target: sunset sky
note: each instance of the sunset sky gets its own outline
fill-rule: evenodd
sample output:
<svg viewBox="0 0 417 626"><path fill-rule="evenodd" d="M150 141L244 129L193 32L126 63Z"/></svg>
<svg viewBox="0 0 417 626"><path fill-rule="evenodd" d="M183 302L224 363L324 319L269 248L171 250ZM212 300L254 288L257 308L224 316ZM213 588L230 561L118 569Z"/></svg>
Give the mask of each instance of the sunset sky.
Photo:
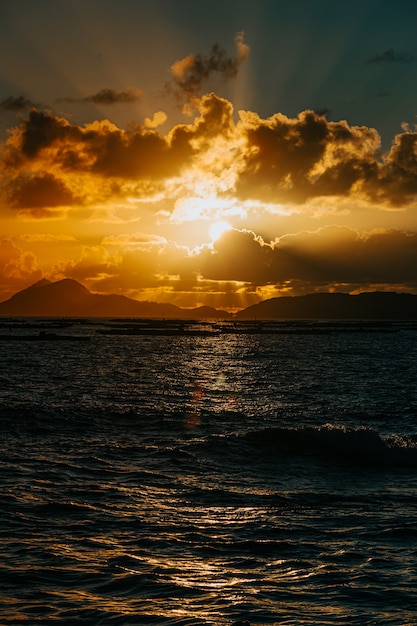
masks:
<svg viewBox="0 0 417 626"><path fill-rule="evenodd" d="M270 297L326 291L358 292L380 290L417 292L417 3L413 0L365 0L335 1L225 0L2 0L0 7L0 302L40 279L74 278L94 292L123 294L136 299L170 302L186 308L203 304L234 310Z"/></svg>

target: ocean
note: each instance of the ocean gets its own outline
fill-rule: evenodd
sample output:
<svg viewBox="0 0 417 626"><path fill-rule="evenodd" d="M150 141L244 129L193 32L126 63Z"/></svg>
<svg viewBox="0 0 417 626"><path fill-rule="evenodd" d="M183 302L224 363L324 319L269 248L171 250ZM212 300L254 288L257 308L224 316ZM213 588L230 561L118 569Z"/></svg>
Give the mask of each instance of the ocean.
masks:
<svg viewBox="0 0 417 626"><path fill-rule="evenodd" d="M258 332L210 332L210 326L196 325L203 332L135 333L135 321L85 320L1 320L0 325L0 624L227 626L244 619L252 625L417 625L417 328L411 324L285 324Z"/></svg>

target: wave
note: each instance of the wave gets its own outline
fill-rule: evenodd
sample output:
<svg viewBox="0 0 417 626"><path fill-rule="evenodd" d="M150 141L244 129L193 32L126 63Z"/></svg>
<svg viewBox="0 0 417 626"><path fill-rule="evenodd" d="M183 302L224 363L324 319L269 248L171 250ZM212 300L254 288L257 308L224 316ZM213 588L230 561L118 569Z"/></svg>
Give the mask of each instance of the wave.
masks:
<svg viewBox="0 0 417 626"><path fill-rule="evenodd" d="M410 436L382 436L373 429L366 427L347 427L342 425L326 424L321 426L304 426L296 428L273 427L247 432L244 436L245 444L255 446L259 451L271 453L312 457L329 461L345 463L354 461L359 464L392 467L417 467L417 438Z"/></svg>

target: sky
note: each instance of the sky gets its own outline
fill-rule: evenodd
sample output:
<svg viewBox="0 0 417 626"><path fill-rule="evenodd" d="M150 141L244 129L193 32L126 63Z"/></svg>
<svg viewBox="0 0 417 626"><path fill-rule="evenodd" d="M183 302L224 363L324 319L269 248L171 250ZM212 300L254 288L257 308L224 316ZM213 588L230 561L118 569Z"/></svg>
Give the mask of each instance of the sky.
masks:
<svg viewBox="0 0 417 626"><path fill-rule="evenodd" d="M95 292L124 294L134 299L173 303L184 308L207 305L234 311L271 297L323 292L403 291L417 293L417 44L415 36L417 5L414 0L351 0L345 3L325 0L210 0L1 0L0 15L0 302L44 277L53 281L70 277Z"/></svg>

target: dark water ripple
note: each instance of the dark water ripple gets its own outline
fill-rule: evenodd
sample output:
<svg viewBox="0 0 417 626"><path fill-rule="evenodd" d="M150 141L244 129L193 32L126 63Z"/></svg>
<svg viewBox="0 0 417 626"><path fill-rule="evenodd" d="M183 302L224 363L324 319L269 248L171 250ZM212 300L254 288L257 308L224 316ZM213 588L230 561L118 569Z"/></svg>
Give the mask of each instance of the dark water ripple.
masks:
<svg viewBox="0 0 417 626"><path fill-rule="evenodd" d="M27 346L0 344L0 436L0 624L97 624L230 625L236 619L248 619L253 626L272 624L412 625L417 622L417 440L415 419L417 415L417 348L414 333L348 337L232 337L224 339L93 337L90 344Z"/></svg>

